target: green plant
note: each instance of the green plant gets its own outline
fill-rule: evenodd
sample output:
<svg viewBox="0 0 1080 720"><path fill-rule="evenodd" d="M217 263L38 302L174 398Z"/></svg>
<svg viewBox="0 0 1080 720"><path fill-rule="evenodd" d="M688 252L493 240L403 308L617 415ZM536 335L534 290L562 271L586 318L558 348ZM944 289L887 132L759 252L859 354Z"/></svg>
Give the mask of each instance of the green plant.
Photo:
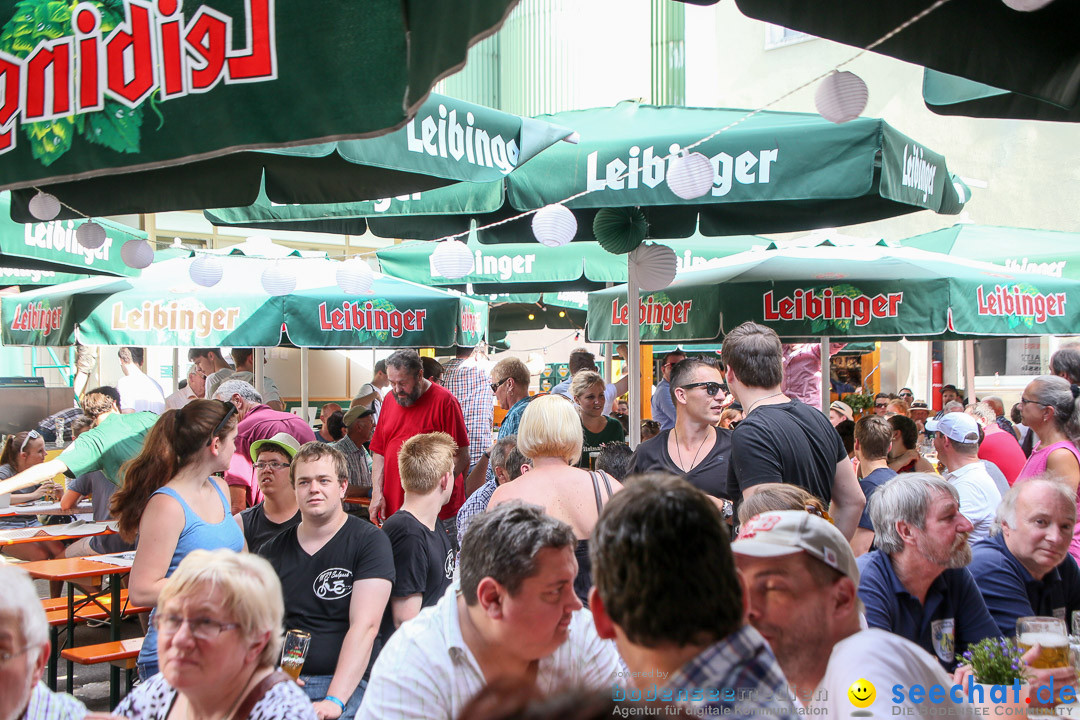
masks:
<svg viewBox="0 0 1080 720"><path fill-rule="evenodd" d="M972 667L977 682L985 684L1012 685L1015 680L1026 681L1027 674L1021 651L1011 640L998 637L988 637L971 646L962 655L964 663Z"/></svg>
<svg viewBox="0 0 1080 720"><path fill-rule="evenodd" d="M874 408L874 395L868 394L851 393L842 397L843 402L847 403L855 412L861 412Z"/></svg>

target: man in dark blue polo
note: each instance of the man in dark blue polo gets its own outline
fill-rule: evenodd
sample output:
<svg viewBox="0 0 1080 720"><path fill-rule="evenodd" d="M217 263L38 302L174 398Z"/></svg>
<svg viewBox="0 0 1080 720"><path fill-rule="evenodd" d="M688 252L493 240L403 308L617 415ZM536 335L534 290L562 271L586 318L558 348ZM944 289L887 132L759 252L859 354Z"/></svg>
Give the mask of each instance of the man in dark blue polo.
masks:
<svg viewBox="0 0 1080 720"><path fill-rule="evenodd" d="M988 637L1002 635L991 616L971 574L965 567L972 559L968 539L973 525L959 512L959 499L954 488L935 474L909 473L899 475L880 486L871 498L870 514L875 532L875 550L857 558L861 576L858 593L865 606L867 625L893 632L919 645L936 657L946 671L951 672L956 668L958 659L968 646Z"/></svg>
<svg viewBox="0 0 1080 720"><path fill-rule="evenodd" d="M1054 616L1069 622L1072 612L1080 609L1080 570L1068 551L1076 518L1075 493L1061 480L1036 478L1013 486L1003 497L991 537L973 547L973 558L969 568L992 616L1004 636L1014 635L1018 617L1039 616Z"/></svg>

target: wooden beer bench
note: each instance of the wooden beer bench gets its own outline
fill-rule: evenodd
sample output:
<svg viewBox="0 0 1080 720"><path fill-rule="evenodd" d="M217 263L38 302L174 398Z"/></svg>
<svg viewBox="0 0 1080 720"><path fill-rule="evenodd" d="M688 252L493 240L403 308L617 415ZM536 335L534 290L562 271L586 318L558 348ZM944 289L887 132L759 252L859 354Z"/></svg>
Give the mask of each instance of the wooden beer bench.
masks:
<svg viewBox="0 0 1080 720"><path fill-rule="evenodd" d="M134 680L134 672L139 654L141 650L144 638L140 637L126 640L113 641L92 645L66 649L62 651L61 658L82 665L91 665L107 663L126 671L126 693L131 691ZM115 693L110 686L110 696Z"/></svg>

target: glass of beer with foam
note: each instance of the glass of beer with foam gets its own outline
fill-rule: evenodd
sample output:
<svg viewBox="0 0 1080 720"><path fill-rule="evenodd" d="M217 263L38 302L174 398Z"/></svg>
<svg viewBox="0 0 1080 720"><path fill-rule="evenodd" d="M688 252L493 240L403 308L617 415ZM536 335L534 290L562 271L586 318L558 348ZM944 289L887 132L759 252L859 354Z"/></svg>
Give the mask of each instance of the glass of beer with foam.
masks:
<svg viewBox="0 0 1080 720"><path fill-rule="evenodd" d="M286 632L283 647L281 661L281 669L296 681L302 670L310 644L311 637L309 633L301 630L292 629Z"/></svg>
<svg viewBox="0 0 1080 720"><path fill-rule="evenodd" d="M1041 646L1041 652L1038 658L1030 662L1031 668L1050 668L1069 667L1071 658L1069 641L1064 620L1053 617L1023 617L1016 620L1017 645L1023 654L1037 644Z"/></svg>

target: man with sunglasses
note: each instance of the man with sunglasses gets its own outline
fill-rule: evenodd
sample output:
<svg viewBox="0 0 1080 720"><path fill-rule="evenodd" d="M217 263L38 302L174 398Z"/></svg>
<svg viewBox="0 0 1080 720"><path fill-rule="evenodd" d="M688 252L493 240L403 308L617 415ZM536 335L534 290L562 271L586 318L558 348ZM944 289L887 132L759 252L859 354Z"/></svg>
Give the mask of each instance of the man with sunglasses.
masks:
<svg viewBox="0 0 1080 720"><path fill-rule="evenodd" d="M713 497L724 497L732 430L717 427L726 395L722 389L723 376L714 360L699 357L682 359L670 372L670 396L675 409L675 421L673 427L640 444L630 459L627 474L633 474L657 471L673 474L684 478L692 485Z"/></svg>
<svg viewBox="0 0 1080 720"><path fill-rule="evenodd" d="M782 346L776 332L766 327L748 321L725 335L722 356L726 367L728 387L744 408L744 419L733 432L726 496L737 502L771 484L784 483L798 485L830 505L830 513L846 539L851 539L862 515L865 499L839 434L820 410L788 397L781 389L783 378Z"/></svg>
<svg viewBox="0 0 1080 720"><path fill-rule="evenodd" d="M653 393L651 403L653 419L659 422L661 431L671 430L675 425L676 421L676 408L673 402L670 390L670 381L672 368L687 357L681 350L675 350L666 355L660 367L662 376Z"/></svg>

